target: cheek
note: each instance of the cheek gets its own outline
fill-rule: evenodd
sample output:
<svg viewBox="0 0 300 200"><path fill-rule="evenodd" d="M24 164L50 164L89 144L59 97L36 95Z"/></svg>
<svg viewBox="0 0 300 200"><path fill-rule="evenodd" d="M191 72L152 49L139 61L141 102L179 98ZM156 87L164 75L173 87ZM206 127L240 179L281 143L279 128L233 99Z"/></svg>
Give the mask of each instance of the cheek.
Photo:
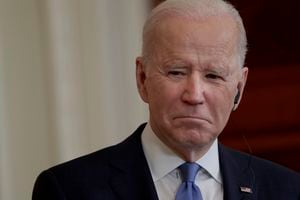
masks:
<svg viewBox="0 0 300 200"><path fill-rule="evenodd" d="M165 102L172 101L172 99L175 99L179 97L180 96L179 92L180 90L178 86L178 84L171 83L171 82L159 76L156 76L148 80L150 83L148 89L149 93L149 97L154 101L159 103L159 102L163 103Z"/></svg>
<svg viewBox="0 0 300 200"><path fill-rule="evenodd" d="M232 90L227 88L218 88L216 89L211 89L211 91L208 95L207 99L211 112L212 115L214 115L214 118L219 121L227 121L228 118L233 108L234 104L234 97Z"/></svg>
<svg viewBox="0 0 300 200"><path fill-rule="evenodd" d="M157 80L152 82L153 84L149 88L148 93L149 99L149 103L150 111L152 111L152 114L159 115L162 117L168 115L172 115L172 113L178 105L180 101L180 91L181 93L180 87L176 86L176 84L171 84L166 81L157 81Z"/></svg>

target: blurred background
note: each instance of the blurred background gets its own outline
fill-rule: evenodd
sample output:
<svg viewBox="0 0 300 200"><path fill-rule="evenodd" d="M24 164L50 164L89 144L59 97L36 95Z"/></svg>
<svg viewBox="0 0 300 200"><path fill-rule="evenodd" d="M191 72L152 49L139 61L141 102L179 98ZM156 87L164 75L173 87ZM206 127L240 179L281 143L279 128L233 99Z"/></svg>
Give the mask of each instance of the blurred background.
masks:
<svg viewBox="0 0 300 200"><path fill-rule="evenodd" d="M135 59L140 53L142 25L150 9L161 1L151 0L0 0L0 200L17 200L30 199L34 180L41 171L54 165L116 143L127 137L139 124L147 120L147 109L138 96L135 83ZM296 0L287 0L281 3L269 0L260 0L244 1L232 0L244 19L249 42L249 52L246 63L250 70L246 91L239 109L233 115L220 140L230 146L278 162L295 170L300 171L300 39L300 2Z"/></svg>

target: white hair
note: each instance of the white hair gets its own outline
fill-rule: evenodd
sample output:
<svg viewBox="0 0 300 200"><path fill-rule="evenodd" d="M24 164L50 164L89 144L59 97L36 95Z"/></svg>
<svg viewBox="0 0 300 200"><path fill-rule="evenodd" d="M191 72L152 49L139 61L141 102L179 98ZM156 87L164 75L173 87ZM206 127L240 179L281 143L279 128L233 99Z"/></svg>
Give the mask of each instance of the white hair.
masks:
<svg viewBox="0 0 300 200"><path fill-rule="evenodd" d="M146 21L144 25L143 32L143 42L142 55L146 62L151 56L151 48L150 48L153 44L152 37L152 33L161 20L167 17L174 16L183 17L188 18L192 20L200 20L206 17L213 16L227 15L231 16L236 23L239 33L238 44L239 60L239 64L242 68L244 65L247 49L247 41L245 29L241 18L237 10L229 3L225 1L221 0L167 0L162 3L152 10Z"/></svg>

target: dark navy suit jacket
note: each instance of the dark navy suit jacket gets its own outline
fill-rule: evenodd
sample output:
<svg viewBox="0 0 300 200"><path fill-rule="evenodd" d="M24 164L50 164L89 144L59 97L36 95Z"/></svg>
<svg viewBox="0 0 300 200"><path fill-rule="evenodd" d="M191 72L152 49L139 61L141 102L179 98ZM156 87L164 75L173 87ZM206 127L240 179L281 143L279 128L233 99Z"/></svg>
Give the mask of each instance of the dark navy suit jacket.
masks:
<svg viewBox="0 0 300 200"><path fill-rule="evenodd" d="M32 199L35 200L158 200L158 198L148 165L142 149L141 138L141 133L146 125L142 125L128 138L121 143L51 168L41 173L37 179L34 187ZM284 200L300 200L300 175L276 164L239 152L227 148L219 143L220 164L224 187L224 200Z"/></svg>

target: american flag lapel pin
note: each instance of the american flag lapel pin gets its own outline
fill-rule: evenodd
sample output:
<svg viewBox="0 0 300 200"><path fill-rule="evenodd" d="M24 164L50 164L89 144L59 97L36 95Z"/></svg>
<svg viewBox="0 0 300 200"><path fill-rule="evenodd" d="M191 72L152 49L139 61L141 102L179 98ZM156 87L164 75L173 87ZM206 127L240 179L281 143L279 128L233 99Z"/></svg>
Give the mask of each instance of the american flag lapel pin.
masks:
<svg viewBox="0 0 300 200"><path fill-rule="evenodd" d="M248 193L252 193L252 189L248 187L240 187L241 192Z"/></svg>

